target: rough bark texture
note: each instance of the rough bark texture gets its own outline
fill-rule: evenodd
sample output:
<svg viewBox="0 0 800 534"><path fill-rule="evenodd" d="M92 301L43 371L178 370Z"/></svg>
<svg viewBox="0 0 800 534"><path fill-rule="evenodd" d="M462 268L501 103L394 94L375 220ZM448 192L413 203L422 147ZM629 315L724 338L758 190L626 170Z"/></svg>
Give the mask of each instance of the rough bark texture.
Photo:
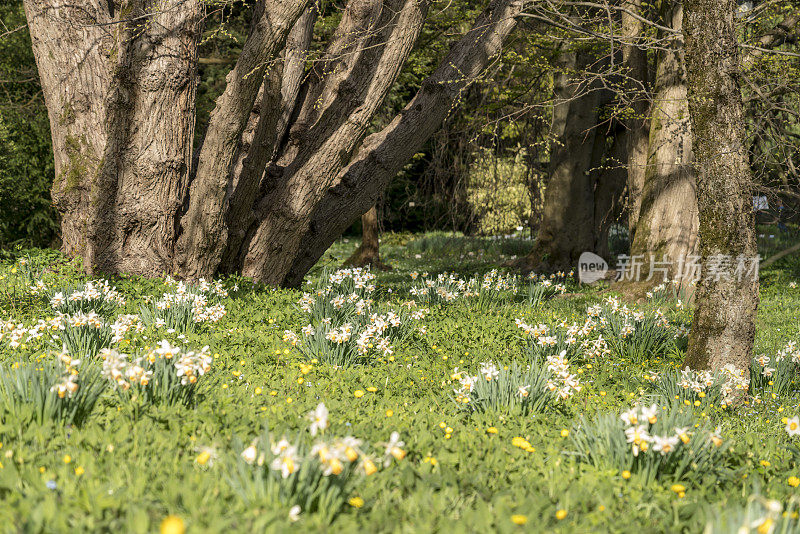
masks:
<svg viewBox="0 0 800 534"><path fill-rule="evenodd" d="M344 228L373 205L378 194L456 106L465 90L498 52L522 8L523 0L494 0L398 117L388 127L361 143L366 131L414 46L426 16L428 0L354 0L347 2L343 18L322 57L309 73L304 70L314 19L307 0L258 1L254 5L253 26L211 118L199 155L193 159L191 153L195 111L196 51L203 11L200 0L127 0L119 3L96 0L24 0L51 123L57 175L52 195L63 217L64 247L67 254L83 256L87 269L155 275L169 271L185 278L210 277L221 270L238 271L268 284L297 283Z"/></svg>
<svg viewBox="0 0 800 534"><path fill-rule="evenodd" d="M257 5L251 30L235 66L226 79L226 89L219 98L209 120L209 124L199 157L198 167L191 188L188 208L181 220L182 232L176 246L175 269L187 278L210 277L217 271L228 237L226 218L230 190L229 183L238 147L260 89L268 63L283 46L289 32L306 7L308 0L275 0L268 3L261 1Z"/></svg>
<svg viewBox="0 0 800 534"><path fill-rule="evenodd" d="M184 196L189 172L194 122L196 52L201 6L194 0L173 0L162 2L135 0L121 3L117 11L108 3L95 1L27 0L25 6L51 125L56 166L53 197L62 218L63 246L66 254L82 256L87 271L124 272L156 276L169 270L175 237L175 217Z"/></svg>
<svg viewBox="0 0 800 534"><path fill-rule="evenodd" d="M632 100L630 104L632 116L625 121L627 132L625 136L627 164L627 210L628 226L632 242L638 220L641 204L641 196L645 178L647 159L649 132L649 121L647 117L649 109L648 88L648 70L647 51L636 43L644 44L644 23L629 13L642 14L642 0L625 0L624 5L626 11L621 12L622 26L622 37L632 44L623 45L622 49L626 94Z"/></svg>
<svg viewBox="0 0 800 534"><path fill-rule="evenodd" d="M226 243L220 267L223 272L236 272L239 268L239 253L247 231L256 221L253 206L258 197L260 184L267 164L276 155L296 102L305 69L305 61L311 41L316 12L315 8L309 7L297 21L287 38L283 61L276 64L268 70L239 145L238 154L232 170L227 193L228 197L226 219L228 239Z"/></svg>
<svg viewBox="0 0 800 534"><path fill-rule="evenodd" d="M624 128L620 125L614 133L612 144L598 174L594 187L594 252L606 260L610 260L609 235L611 226L621 220L625 206L624 197L629 176L627 163L630 144L630 137L633 132ZM596 137L595 145L601 145L601 150L605 148L606 137L599 131Z"/></svg>
<svg viewBox="0 0 800 534"><path fill-rule="evenodd" d="M362 229L362 242L349 258L344 262L344 266L351 267L360 267L369 266L373 269L384 270L391 270L391 267L383 263L380 258L379 247L379 228L377 210L374 205L361 217Z"/></svg>
<svg viewBox="0 0 800 534"><path fill-rule="evenodd" d="M686 25L684 30L689 88L689 104L694 135L696 160L698 169L697 195L700 217L700 246L703 265L706 270L716 256L722 255L735 259L730 267L721 269L722 277L707 271L699 285L686 362L691 367L698 369L718 369L729 363L748 374L755 335L755 319L758 302L758 276L753 274L740 276L735 271L737 256L754 259L757 254L751 199L752 178L744 142L744 126L742 96L737 79L739 70L737 37L734 16L736 5L732 0L686 0Z"/></svg>
<svg viewBox="0 0 800 534"><path fill-rule="evenodd" d="M353 151L365 133L373 115L384 99L416 41L423 24L428 4L414 0L389 0L378 9L374 0L350 3L345 14L351 20L340 23L341 37L335 36L329 61L335 65L319 81L312 81L297 121L291 128L286 148L277 161L277 168L268 170L266 183L261 188L267 193L258 203L255 210L258 222L246 244L242 273L270 284L280 284L300 251L300 243L314 209L341 169L347 164Z"/></svg>
<svg viewBox="0 0 800 534"><path fill-rule="evenodd" d="M641 203L641 209L632 246L632 255L643 255L645 259L642 275L648 275L651 254L658 262L665 257L676 266L680 259L697 253L697 231L699 225L695 192L696 180L693 159L691 126L689 122L684 54L682 43L674 41L668 49L659 51L650 132L649 152ZM672 28L680 30L682 26L682 3L664 3L664 19Z"/></svg>
<svg viewBox="0 0 800 534"><path fill-rule="evenodd" d="M476 20L471 30L455 44L433 74L425 80L415 97L387 127L365 139L352 161L340 171L315 207L301 237L298 252L279 282L291 286L298 286L307 272L341 233L372 205L389 182L430 137L459 102L463 92L501 49L503 41L513 29L523 6L522 0L493 0L486 9Z"/></svg>
<svg viewBox="0 0 800 534"><path fill-rule="evenodd" d="M588 87L573 80L575 72L584 68L592 59L586 51L565 53L563 69L556 76L554 83L555 97L551 133L553 139L541 227L533 249L519 266L524 271L545 271L568 270L575 265L581 253L593 250L595 243L594 182L591 172L593 164L599 163L595 148L598 106L600 102L600 91L595 87Z"/></svg>

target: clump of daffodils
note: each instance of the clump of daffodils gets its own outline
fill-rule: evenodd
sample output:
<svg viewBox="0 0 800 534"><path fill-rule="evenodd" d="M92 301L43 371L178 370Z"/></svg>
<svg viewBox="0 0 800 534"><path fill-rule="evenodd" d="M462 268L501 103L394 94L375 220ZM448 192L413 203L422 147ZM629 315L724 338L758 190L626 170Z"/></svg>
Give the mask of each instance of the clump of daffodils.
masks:
<svg viewBox="0 0 800 534"><path fill-rule="evenodd" d="M591 317L587 317L582 324L574 323L568 325L565 321L552 327L544 324L531 325L519 318L515 320L517 327L521 329L524 336L528 338L528 352L532 359L545 359L548 355L565 353L567 359L571 361L579 359L599 359L607 355L610 351L606 342L602 335L597 333L598 323Z"/></svg>
<svg viewBox="0 0 800 534"><path fill-rule="evenodd" d="M683 370L658 373L652 371L645 374L645 379L652 383L652 389L656 395L667 402L675 400L686 405L699 405L705 403L719 403L724 406L729 406L742 391L747 391L749 384L749 379L742 370L738 370L735 366L729 364L717 371L704 370L696 371L687 367Z"/></svg>
<svg viewBox="0 0 800 534"><path fill-rule="evenodd" d="M380 466L387 468L394 462L402 461L406 457L405 445L398 432L392 432L387 442L375 444L376 453L370 453L364 441L353 436L337 437L325 436L329 425L327 408L322 402L306 417L311 423L307 432L315 441L310 442L303 431L293 441L285 436L277 439L267 430L247 445L237 441L233 446L237 453L229 458L229 481L235 491L247 500L269 500L286 507L300 507L298 513L315 513L325 521L330 521L340 512L352 490L362 476L370 476L378 472Z"/></svg>
<svg viewBox="0 0 800 534"><path fill-rule="evenodd" d="M174 291L165 293L157 300L146 298L146 305L140 308L139 314L142 322L149 326L160 328L164 327L173 331L184 332L192 331L197 325L205 323L216 323L226 315L226 307L219 301L229 295L220 281L209 282L201 278L196 285L190 285L182 281L177 282L168 276L166 283L168 287L174 286Z"/></svg>
<svg viewBox="0 0 800 534"><path fill-rule="evenodd" d="M467 281L458 277L453 273L441 273L435 278L430 278L427 273L423 273L420 283L413 285L410 290L411 295L418 298L422 302L429 305L450 303L465 295L469 289ZM413 280L417 279L416 273L410 273Z"/></svg>
<svg viewBox="0 0 800 534"><path fill-rule="evenodd" d="M56 291L49 294L49 305L59 314L75 314L81 312L96 312L103 315L111 314L117 307L125 306L125 298L106 280L93 280L72 289Z"/></svg>
<svg viewBox="0 0 800 534"><path fill-rule="evenodd" d="M750 369L750 377L751 389L754 394L765 391L769 391L777 395L786 395L796 389L795 382L800 372L800 352L795 341L791 341L773 357L761 354L753 358Z"/></svg>
<svg viewBox="0 0 800 534"><path fill-rule="evenodd" d="M529 284L525 290L525 296L528 304L532 306L538 306L543 302L552 298L558 294L564 294L567 289L565 283L565 276L562 271L549 277L532 273L528 275ZM573 276L571 272L569 276Z"/></svg>
<svg viewBox="0 0 800 534"><path fill-rule="evenodd" d="M596 321L612 352L618 356L625 358L632 362L640 362L651 357L662 356L671 349L675 347L676 336L682 337L684 332L675 330L659 308L654 311L639 310L620 303L619 299L615 297L609 297L601 304L587 308L587 314Z"/></svg>
<svg viewBox="0 0 800 534"><path fill-rule="evenodd" d="M209 372L213 361L207 345L198 351L171 345L168 341L162 340L156 347L142 354L131 356L112 349L105 349L99 353L103 361L102 374L125 400L129 400L135 397L145 403L154 404L190 404L194 397L199 379Z"/></svg>
<svg viewBox="0 0 800 534"><path fill-rule="evenodd" d="M523 413L544 411L549 407L567 399L582 389L576 375L569 373L569 365L563 354L550 356L544 362L534 361L523 368L515 362L510 366L501 366L491 361L482 362L478 375L472 376L455 368L450 378L459 383L459 387L454 389L455 401L459 406L475 411L497 410L506 411L520 409Z"/></svg>
<svg viewBox="0 0 800 534"><path fill-rule="evenodd" d="M656 479L691 480L711 475L721 476L729 474L726 463L726 449L719 427L712 431L706 429L696 421L691 410L676 404L660 406L653 404L649 406L634 406L617 414L602 414L591 421L582 417L569 436L579 458L600 468L638 473L648 482Z"/></svg>
<svg viewBox="0 0 800 534"><path fill-rule="evenodd" d="M375 275L367 268L351 268L324 273L320 282L311 293L304 293L298 304L300 309L310 315L311 322L319 322L326 318L331 318L338 323L349 320L353 316L363 316L369 313L373 303L372 296L376 288L374 283Z"/></svg>
<svg viewBox="0 0 800 534"><path fill-rule="evenodd" d="M97 401L104 391L106 384L100 376L100 371L94 362L74 359L62 351L54 356L42 358L35 362L0 363L0 416L21 422L34 420L39 423L49 419L67 424L80 425L89 418Z"/></svg>
<svg viewBox="0 0 800 534"><path fill-rule="evenodd" d="M756 494L749 496L744 505L735 504L717 508L712 514L705 528L705 532L712 534L734 532L738 534L766 534L796 532L800 526L797 497L791 497L785 507L781 502Z"/></svg>
<svg viewBox="0 0 800 534"><path fill-rule="evenodd" d="M316 289L314 294L304 293L299 303L299 308L309 315L309 323L301 329L301 336L290 330L284 330L283 340L300 351L307 359L315 359L337 367L347 366L365 362L370 358L385 358L392 360L394 351L393 342L407 338L414 332L425 333L424 326L420 324L429 311L425 308L418 308L416 302L410 301L381 313L372 309L373 302L370 296L375 290L374 275L368 269L345 269L323 276L323 284Z"/></svg>

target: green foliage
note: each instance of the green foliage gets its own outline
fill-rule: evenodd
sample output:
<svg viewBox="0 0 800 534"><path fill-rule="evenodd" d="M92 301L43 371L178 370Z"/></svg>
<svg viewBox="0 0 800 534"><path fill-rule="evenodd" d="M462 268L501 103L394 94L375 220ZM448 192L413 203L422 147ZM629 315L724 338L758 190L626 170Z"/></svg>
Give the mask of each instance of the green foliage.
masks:
<svg viewBox="0 0 800 534"><path fill-rule="evenodd" d="M54 167L48 117L40 89L29 35L25 27L25 16L21 1L0 5L0 20L4 34L0 40L0 120L0 249L14 245L33 246L46 246L55 238L58 227L57 215L51 205L49 193L54 174Z"/></svg>
<svg viewBox="0 0 800 534"><path fill-rule="evenodd" d="M0 363L0 414L5 421L28 422L41 424L46 421L55 421L68 425L81 425L87 421L95 405L106 387L98 366L90 362L82 362L66 368L61 363L52 358L33 362Z"/></svg>
<svg viewBox="0 0 800 534"><path fill-rule="evenodd" d="M570 435L570 442L580 459L599 468L610 468L637 474L648 482L659 480L679 482L683 481L698 485L710 479L731 476L726 445L718 434L700 426L695 426L696 420L690 408L675 404L660 406L654 404L643 411L637 406L621 415L614 413L601 414L591 420L583 415ZM649 419L646 413L652 414Z"/></svg>
<svg viewBox="0 0 800 534"><path fill-rule="evenodd" d="M541 413L557 403L557 397L548 387L548 382L553 376L543 361L533 363L523 368L516 362L497 370L497 375L490 378L483 374L470 378L471 390L462 390L455 399L456 403L466 410L484 411L494 411L518 415L526 415L530 413ZM487 365L494 366L493 362L483 365L482 374Z"/></svg>
<svg viewBox="0 0 800 534"><path fill-rule="evenodd" d="M719 514L737 514L754 492L781 503L790 514L798 459L796 410L791 394L773 397L770 383L756 384L746 406L721 408L715 387L682 393L681 354L671 351L646 354L636 362L597 343L604 334L599 316L587 314L609 294L589 287L570 287L570 294L529 306L526 283L479 308L476 294L430 308L421 320L410 317L423 309L407 305L414 272L452 272L460 281L474 279L473 292L509 251L512 240L476 240L453 236L451 254L445 237L394 235L384 240L382 252L396 270L376 274L369 312L332 317L330 327L374 323L369 316L395 313L404 327L386 335L392 353L372 349L361 365L334 367L285 343L284 332L323 325L298 303L304 296L296 290L267 288L238 278L223 281L230 294L208 300L224 307L225 315L182 333L131 319L131 315L178 289L156 280L120 276L113 283L125 301L102 320L115 325L113 341L95 358L80 358L78 386L92 365L106 371L102 393L80 425L35 416L36 401L17 402L13 412L0 412L0 521L22 531L157 531L166 516L178 516L188 531L394 531L401 524L420 531L699 532ZM48 299L32 290L40 280L45 289L78 287L88 281L78 267L50 251L28 251L25 266L14 257L0 263L0 367L10 371L15 363L39 367L47 361L54 311ZM780 352L791 360L800 292L787 284L796 279L796 259L788 258L764 270L756 345L772 368ZM687 426L689 441L663 457L652 447L635 458L619 413L658 402L658 422L648 425L648 434L679 438L673 427ZM208 344L209 369L197 377L191 400L176 398L181 389L148 387L176 383L179 356ZM509 380L483 381L492 389L478 410L453 400L467 373L479 376L487 359ZM355 462L344 461L337 476L315 446L339 442L331 436L362 439ZM310 296L329 285L334 266L358 244L338 242L304 287ZM272 448L284 435L297 452L299 470L284 477ZM547 386L547 404L535 405L540 378L524 376L546 367L557 394L570 382L571 395L557 401ZM690 324L692 310L670 298L659 305L674 334L674 324ZM308 429L309 415L322 401L330 410L329 425L312 437ZM399 463L384 442L395 430L404 442ZM678 394L684 414L667 415L662 398ZM58 396L49 388L64 384L65 373L52 373L38 391ZM116 378L111 373L114 353L129 355ZM719 425L723 445L704 445ZM543 338L541 354L529 354L528 342ZM406 243L418 241L436 245L413 251ZM182 354L158 359L169 352L162 340ZM518 390L530 382L529 401ZM366 458L378 469L367 476ZM598 424L607 417L612 433ZM326 295L329 300L352 289Z"/></svg>

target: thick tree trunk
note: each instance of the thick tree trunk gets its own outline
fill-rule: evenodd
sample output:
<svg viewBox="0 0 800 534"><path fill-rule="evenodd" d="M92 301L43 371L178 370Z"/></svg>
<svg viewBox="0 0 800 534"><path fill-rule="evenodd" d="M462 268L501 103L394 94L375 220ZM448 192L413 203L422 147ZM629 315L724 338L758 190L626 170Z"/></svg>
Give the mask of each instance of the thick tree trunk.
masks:
<svg viewBox="0 0 800 534"><path fill-rule="evenodd" d="M62 217L63 248L67 254L82 256L87 271L124 272L147 275L158 275L170 270L175 234L175 217L185 193L191 159L191 146L194 124L196 51L201 7L197 0L132 1L115 14L112 5L97 1L26 0L25 5L37 64L50 119L56 166L52 197Z"/></svg>
<svg viewBox="0 0 800 534"><path fill-rule="evenodd" d="M599 89L580 82L575 76L592 60L588 52L566 52L563 68L559 70L554 81L555 97L551 133L553 139L542 221L534 248L518 266L525 272L568 270L573 267L582 252L594 250L595 242L594 178L590 172L594 163L598 163L595 153L595 139L597 135L597 114L600 97Z"/></svg>
<svg viewBox="0 0 800 534"><path fill-rule="evenodd" d="M258 221L244 247L243 274L276 285L282 282L297 255L301 252L300 243L314 209L341 169L347 164L353 151L365 133L375 112L384 99L416 41L423 24L428 3L415 0L389 0L382 8L374 6L374 1L348 4L350 22L343 20L341 36L334 39L329 60L321 63L326 68L306 93L305 103L289 134L289 140L277 163L277 169L269 171L263 189L267 194L256 204L255 212Z"/></svg>
<svg viewBox="0 0 800 534"><path fill-rule="evenodd" d="M453 110L464 90L498 52L522 8L522 0L493 0L470 32L456 46L399 117L356 149L416 42L426 15L428 0L351 0L326 52L306 77L303 69L313 26L313 14L306 9L308 0L257 1L251 31L212 116L197 162L192 170L196 53L203 5L197 0L131 0L115 13L116 3L94 0L24 0L52 127L58 175L52 196L64 217L64 247L69 254L83 256L87 269L154 275L169 271L187 278L211 277L221 269L238 270L268 284L286 283L289 272L300 278L351 220L367 211L386 184ZM284 61L274 61L288 38Z"/></svg>
<svg viewBox="0 0 800 534"><path fill-rule="evenodd" d="M625 78L626 98L630 99L630 105L632 116L624 122L628 130L625 136L627 164L627 216L631 242L633 241L641 206L641 196L644 185L646 170L649 133L649 122L647 115L649 110L648 83L648 63L645 45L644 23L629 13L633 13L643 16L642 0L625 0L623 4L626 10L621 13L622 25L622 37L630 43L623 46L622 50L623 60L623 74Z"/></svg>
<svg viewBox="0 0 800 534"><path fill-rule="evenodd" d="M629 160L630 138L633 133L620 125L614 134L611 147L606 155L594 187L594 253L609 261L612 252L609 247L609 237L611 226L621 220L625 206L624 197L626 189L628 174L626 164ZM601 132L597 132L595 144L605 147L606 137Z"/></svg>
<svg viewBox="0 0 800 534"><path fill-rule="evenodd" d="M360 267L369 266L373 269L382 270L391 270L391 267L383 263L380 258L379 247L379 227L377 213L377 209L374 205L361 217L362 229L362 242L349 258L343 264L348 267Z"/></svg>
<svg viewBox="0 0 800 534"><path fill-rule="evenodd" d="M310 6L297 21L287 38L283 61L268 70L241 140L229 185L226 219L228 238L219 270L230 273L241 269L239 253L247 231L256 221L253 209L267 164L276 154L287 127L298 96L305 68L305 62L311 41L317 10Z"/></svg>
<svg viewBox="0 0 800 534"><path fill-rule="evenodd" d="M631 255L642 255L644 264L641 274L644 279L649 273L651 257L660 263L665 258L673 265L669 275L676 275L680 262L697 253L697 231L699 225L695 192L695 172L692 165L693 159L691 126L689 122L684 55L682 43L672 41L667 49L659 51L653 107L651 115L649 153L642 196L640 214L633 241ZM678 2L664 3L664 22L678 31L682 28L682 4Z"/></svg>
<svg viewBox="0 0 800 534"><path fill-rule="evenodd" d="M252 27L234 69L227 75L225 92L220 96L212 113L200 154L196 175L192 183L187 211L181 219L182 232L176 245L175 270L186 278L212 277L217 270L228 239L226 220L231 190L230 183L238 147L260 90L268 63L283 46L291 29L306 7L308 0L275 0L268 3L262 0L256 6ZM271 126L266 126L266 131L273 130L281 113L275 111Z"/></svg>
<svg viewBox="0 0 800 534"><path fill-rule="evenodd" d="M719 369L729 363L748 374L753 350L756 312L758 303L758 273L737 271L739 259L749 265L756 260L757 251L751 200L752 178L744 142L745 136L741 90L738 84L738 47L734 14L737 6L733 0L686 0L686 26L684 30L689 88L689 106L694 136L698 178L697 196L700 219L700 246L703 266L706 271L698 289L686 364L696 369ZM719 258L726 258L731 262L719 264ZM716 266L715 273L710 270L711 264Z"/></svg>
<svg viewBox="0 0 800 534"><path fill-rule="evenodd" d="M338 175L314 209L289 269L278 282L290 286L298 286L307 272L328 248L355 219L367 211L390 181L438 128L457 103L466 89L500 50L504 40L515 26L517 16L522 12L522 0L492 0L488 7L476 20L471 30L454 45L434 73L426 79L413 99L387 127L365 139L354 158Z"/></svg>

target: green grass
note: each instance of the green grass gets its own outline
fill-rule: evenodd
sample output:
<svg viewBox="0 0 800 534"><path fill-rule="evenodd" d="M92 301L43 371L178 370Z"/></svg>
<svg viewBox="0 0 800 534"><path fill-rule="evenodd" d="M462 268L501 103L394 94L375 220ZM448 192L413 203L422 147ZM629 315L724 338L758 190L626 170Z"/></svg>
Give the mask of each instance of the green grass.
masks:
<svg viewBox="0 0 800 534"><path fill-rule="evenodd" d="M718 428L725 440L718 469L696 469L681 455L681 468L656 477L652 468L636 468L625 478L619 461L605 460L603 454L624 455L627 451L591 448L585 437L607 431L583 432L580 427L652 401L653 387L645 374L675 370L682 363L680 349L630 359L613 351L602 357L570 357L569 368L582 388L571 397L538 410L503 409L504 401L472 411L455 402L455 368L477 376L483 361L524 368L529 362L528 339L514 321L553 326L564 320L584 324L586 309L608 297L596 288L569 287L568 293L532 306L527 303L527 287L483 303L476 297L429 305L424 332L393 337L391 353L369 352L357 364L339 368L317 361L283 340L285 329L299 333L312 320L298 305L302 291L270 289L237 278L223 281L229 296L218 299L227 312L221 319L172 332L146 324L128 331L115 349L130 355L146 354L162 339L195 351L210 346L211 369L200 378L192 403L146 403L108 387L78 426L59 418L35 417L18 407L0 412L0 532L154 532L168 515L180 517L188 532L314 531L373 532L698 532L711 523L713 532L736 532L735 519L752 523L773 513L764 504L771 498L796 511L795 488L788 484L789 477L799 476L798 454L780 419L800 414L797 388L780 397L766 390L736 411L721 408L712 394L683 410L706 433ZM524 239L494 240L436 234L424 236L386 235L381 255L395 270L377 274L374 311L384 313L410 299L411 272L454 272L463 279L483 274L530 248ZM74 287L86 281L75 264L49 251L29 251L28 265L21 267L13 257L0 264L0 320L29 325L56 315L46 298L28 289L40 277L49 289ZM773 355L797 337L800 288L790 290L789 283L800 279L800 260L792 254L762 272L756 352ZM360 438L359 458L338 474L321 475L316 459L285 479L269 466L274 460L269 441L284 437L304 455L319 439ZM126 299L116 314L137 314L145 304L172 290L161 281L122 277L109 280ZM0 364L10 370L16 362L35 366L39 359L55 362L53 341L33 340L11 349L7 335L0 340ZM322 273L337 267L358 243L338 241L310 274L309 292ZM329 411L329 427L313 438L308 431L308 415L322 401ZM398 431L404 453L382 462L391 433ZM266 455L262 467L242 461L241 452L251 444ZM663 306L672 323L687 324L691 313ZM777 513L773 519L792 532L798 523ZM364 458L378 466L376 474L364 475ZM294 504L302 506L296 523L288 517Z"/></svg>

